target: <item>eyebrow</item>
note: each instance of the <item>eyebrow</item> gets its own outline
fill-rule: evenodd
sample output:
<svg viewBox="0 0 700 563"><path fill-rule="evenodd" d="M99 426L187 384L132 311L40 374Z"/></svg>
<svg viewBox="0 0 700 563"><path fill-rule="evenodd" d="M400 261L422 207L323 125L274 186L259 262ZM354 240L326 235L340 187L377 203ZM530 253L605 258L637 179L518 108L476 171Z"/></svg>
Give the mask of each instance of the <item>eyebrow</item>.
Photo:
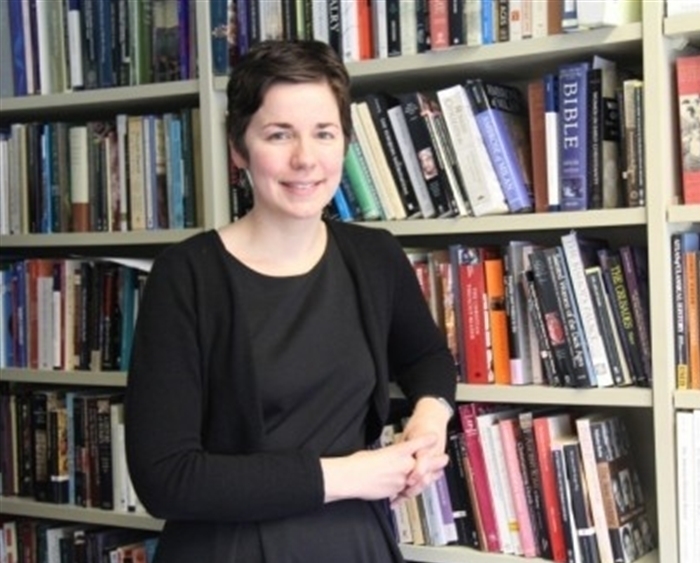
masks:
<svg viewBox="0 0 700 563"><path fill-rule="evenodd" d="M269 122L262 127L265 129L271 127L275 127L285 129L293 129L293 126L291 124L283 122ZM321 129L336 128L340 129L340 125L332 122L328 122L326 123L320 123L316 124L316 127Z"/></svg>

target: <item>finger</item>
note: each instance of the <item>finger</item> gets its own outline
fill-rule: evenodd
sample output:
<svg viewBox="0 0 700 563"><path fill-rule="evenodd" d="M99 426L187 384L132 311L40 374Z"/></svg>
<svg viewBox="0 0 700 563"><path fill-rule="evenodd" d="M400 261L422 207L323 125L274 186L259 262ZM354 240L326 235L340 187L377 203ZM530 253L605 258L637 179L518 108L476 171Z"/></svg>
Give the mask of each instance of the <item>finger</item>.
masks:
<svg viewBox="0 0 700 563"><path fill-rule="evenodd" d="M402 447L412 455L421 450L432 448L438 443L438 435L434 433L431 433L423 435L402 442L399 446Z"/></svg>

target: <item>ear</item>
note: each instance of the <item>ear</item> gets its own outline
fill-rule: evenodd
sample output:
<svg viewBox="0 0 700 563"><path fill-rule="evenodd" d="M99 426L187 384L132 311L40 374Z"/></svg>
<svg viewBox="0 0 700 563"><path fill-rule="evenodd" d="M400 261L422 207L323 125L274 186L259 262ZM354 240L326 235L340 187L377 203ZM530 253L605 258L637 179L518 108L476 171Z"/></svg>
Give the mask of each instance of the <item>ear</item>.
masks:
<svg viewBox="0 0 700 563"><path fill-rule="evenodd" d="M247 169L248 165L247 161L237 150L234 145L232 140L229 140L229 151L234 164L238 169Z"/></svg>

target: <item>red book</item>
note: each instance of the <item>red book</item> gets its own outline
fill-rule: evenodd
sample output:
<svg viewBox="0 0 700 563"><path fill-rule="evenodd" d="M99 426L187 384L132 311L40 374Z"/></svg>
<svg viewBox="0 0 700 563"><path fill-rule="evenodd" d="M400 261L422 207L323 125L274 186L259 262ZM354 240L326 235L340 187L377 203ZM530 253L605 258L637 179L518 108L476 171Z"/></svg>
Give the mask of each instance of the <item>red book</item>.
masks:
<svg viewBox="0 0 700 563"><path fill-rule="evenodd" d="M477 247L465 247L459 248L457 269L460 298L459 314L461 319L461 328L462 350L464 354L462 371L465 382L469 384L484 384L493 383L494 379L491 352L489 348L490 340L488 336L485 269L484 264L484 249Z"/></svg>
<svg viewBox="0 0 700 563"><path fill-rule="evenodd" d="M553 560L558 563L567 563L567 548L561 512L562 508L559 501L557 490L556 474L551 453L551 443L552 439L571 434L572 430L571 418L567 413L534 418L533 425L537 455L541 475L543 504L546 508L546 519L553 556Z"/></svg>
<svg viewBox="0 0 700 563"><path fill-rule="evenodd" d="M465 403L458 407L460 421L465 437L465 444L469 466L471 470L479 518L484 537L479 539L484 550L490 552L500 552L500 542L491 493L487 475L484 454L477 426L477 415L487 412L494 406L475 403Z"/></svg>
<svg viewBox="0 0 700 563"><path fill-rule="evenodd" d="M450 34L449 11L448 0L431 0L429 3L429 19L430 41L431 50L435 50L444 49L450 46Z"/></svg>
<svg viewBox="0 0 700 563"><path fill-rule="evenodd" d="M700 55L679 57L676 62L676 72L679 112L679 125L682 177L682 188L683 204L700 204Z"/></svg>

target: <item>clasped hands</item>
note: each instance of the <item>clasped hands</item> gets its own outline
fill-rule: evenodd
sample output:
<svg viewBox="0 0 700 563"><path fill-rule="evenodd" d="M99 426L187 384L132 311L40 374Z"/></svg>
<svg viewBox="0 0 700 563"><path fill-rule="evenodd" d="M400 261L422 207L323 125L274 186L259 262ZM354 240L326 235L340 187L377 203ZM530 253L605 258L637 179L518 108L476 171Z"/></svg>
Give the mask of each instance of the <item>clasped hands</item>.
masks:
<svg viewBox="0 0 700 563"><path fill-rule="evenodd" d="M350 498L370 500L388 499L393 503L418 495L429 485L438 479L450 459L445 452L447 425L450 415L447 408L435 398L425 397L417 402L412 415L405 426L400 442L378 449L360 451L345 457L320 459L324 479L325 503Z"/></svg>

